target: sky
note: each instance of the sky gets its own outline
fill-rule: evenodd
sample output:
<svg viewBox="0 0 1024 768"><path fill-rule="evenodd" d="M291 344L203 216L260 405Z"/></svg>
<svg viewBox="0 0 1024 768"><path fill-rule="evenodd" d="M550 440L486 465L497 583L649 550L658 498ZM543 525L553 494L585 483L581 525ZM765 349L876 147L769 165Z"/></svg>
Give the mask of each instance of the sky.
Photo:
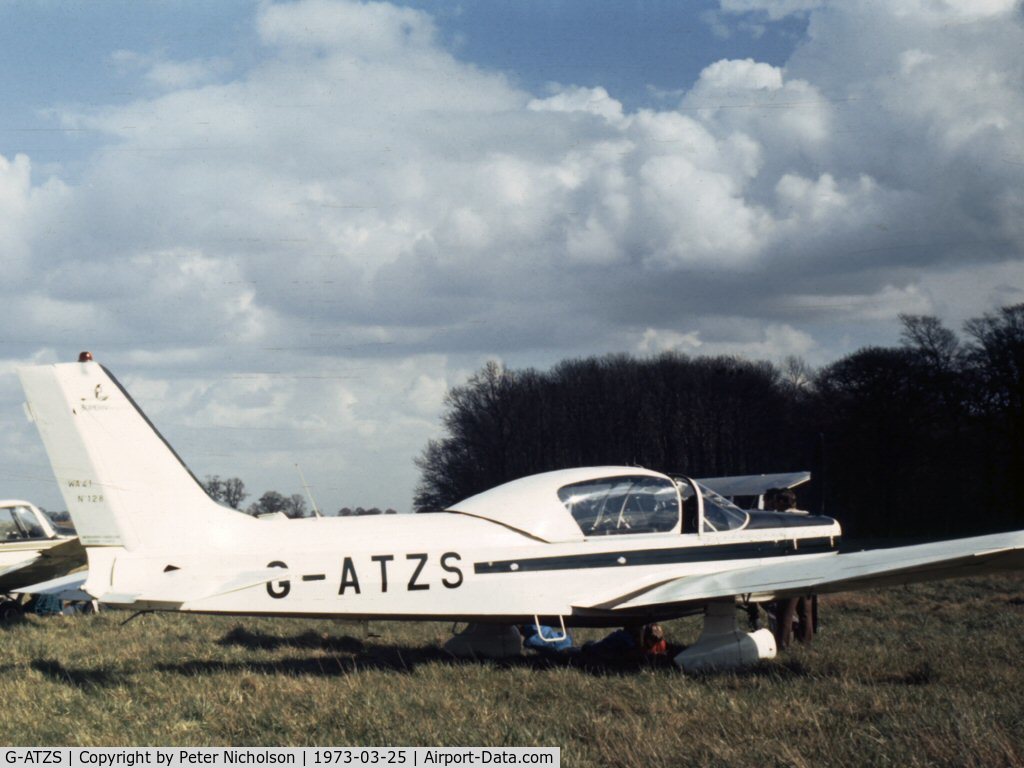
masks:
<svg viewBox="0 0 1024 768"><path fill-rule="evenodd" d="M375 506L409 510L418 473L413 460L441 430L444 395L488 361L545 368L564 358L618 352L645 356L668 351L826 364L865 345L898 343L900 313L937 315L951 326L1024 297L1024 12L1017 0L745 0L593 3L580 0L359 3L346 0L82 2L0 0L0 296L6 319L0 331L0 495L64 508L37 435L23 416L17 366L74 360L86 348L114 372L197 475L240 476L251 493L302 493L299 464L320 507Z"/></svg>

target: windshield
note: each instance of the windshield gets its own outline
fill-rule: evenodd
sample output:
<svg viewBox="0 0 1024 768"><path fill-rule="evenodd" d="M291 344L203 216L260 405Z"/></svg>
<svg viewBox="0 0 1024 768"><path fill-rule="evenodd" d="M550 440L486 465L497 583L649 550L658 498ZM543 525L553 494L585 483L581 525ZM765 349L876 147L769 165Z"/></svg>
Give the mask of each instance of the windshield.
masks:
<svg viewBox="0 0 1024 768"><path fill-rule="evenodd" d="M710 488L700 485L700 491L705 509L705 525L703 529L712 531L725 530L738 530L750 522L751 516L724 497L718 495ZM682 497L684 507L689 509L686 526L683 532L692 532L696 527L696 506L693 502L693 489L692 480L677 478L679 493Z"/></svg>
<svg viewBox="0 0 1024 768"><path fill-rule="evenodd" d="M35 515L27 507L21 506L13 508L14 514L24 533L29 538L42 538L47 535Z"/></svg>
<svg viewBox="0 0 1024 768"><path fill-rule="evenodd" d="M674 484L666 478L643 476L627 476L592 480L565 486L559 489L558 496L586 536L598 535L663 532L672 531L680 521L678 495Z"/></svg>
<svg viewBox="0 0 1024 768"><path fill-rule="evenodd" d="M749 514L738 507L731 502L714 491L702 486L700 487L704 500L704 531L713 531L737 530L745 527L749 520Z"/></svg>
<svg viewBox="0 0 1024 768"><path fill-rule="evenodd" d="M13 540L23 538L21 530L16 523L13 516L13 510L10 508L0 508L0 540Z"/></svg>

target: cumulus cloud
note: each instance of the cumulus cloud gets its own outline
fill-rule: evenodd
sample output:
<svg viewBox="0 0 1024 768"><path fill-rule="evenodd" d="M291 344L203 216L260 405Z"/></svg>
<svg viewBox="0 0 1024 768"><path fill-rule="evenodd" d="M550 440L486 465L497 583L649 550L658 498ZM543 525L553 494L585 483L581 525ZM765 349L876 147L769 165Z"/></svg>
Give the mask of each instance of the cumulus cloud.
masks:
<svg viewBox="0 0 1024 768"><path fill-rule="evenodd" d="M158 54L148 54L122 49L111 54L111 61L118 67L126 71L142 71L147 81L158 88L170 90L192 87L213 81L228 72L231 67L229 60L220 58L179 61L170 60Z"/></svg>
<svg viewBox="0 0 1024 768"><path fill-rule="evenodd" d="M461 60L447 49L430 14L386 3L304 0L259 6L253 22L262 48L249 67L216 58L173 62L156 52L115 52L116 61L143 71L156 90L126 103L63 108L61 125L96 132L102 139L75 184L34 177L29 157L0 158L0 242L10 266L4 295L19 312L12 331L22 358L87 338L137 367L145 395L199 452L201 471L235 474L217 462L237 449L264 476L284 486L290 448L304 456L321 485L341 470L358 469L363 487L373 484L372 462L383 457L408 492L414 472L409 461L435 429L444 389L491 354L515 364L618 349L826 358L877 338L899 312L942 312L958 319L987 310L991 301L1020 296L1024 225L1024 29L1015 3L912 0L896 3L724 0L715 24L769 24L792 13L807 17L807 33L784 66L744 58L709 61L695 82L678 82L679 98L633 109L600 84L554 84L542 94L524 91L514 78ZM339 359L365 368L323 381L298 378L296 371L331 371ZM198 426L202 420L230 432L232 423L245 440L218 444Z"/></svg>
<svg viewBox="0 0 1024 768"><path fill-rule="evenodd" d="M547 98L533 99L528 103L528 108L535 111L570 112L584 112L597 115L612 123L618 123L623 115L622 104L611 97L603 87L592 88L551 86L555 93Z"/></svg>
<svg viewBox="0 0 1024 768"><path fill-rule="evenodd" d="M824 6L824 0L721 0L721 6L724 11L735 13L762 12L771 20L778 20L786 16L796 13L805 12Z"/></svg>
<svg viewBox="0 0 1024 768"><path fill-rule="evenodd" d="M299 3L265 6L257 19L261 38L268 43L307 52L312 49L334 52L339 51L373 57L399 54L406 57L411 49L430 49L435 42L436 30L432 18L424 12L380 2L362 3L340 3L329 0L305 0Z"/></svg>
<svg viewBox="0 0 1024 768"><path fill-rule="evenodd" d="M94 175L134 212L133 225L157 231L126 233L120 215L103 241L127 235L166 250L178 247L177 231L194 232L205 255L232 258L253 287L253 305L300 323L316 312L363 326L376 313L398 341L419 339L425 313L450 326L475 309L548 297L548 291L520 291L518 277L567 265L572 271L611 267L673 273L690 268L764 270L801 281L844 260L865 262L864 291L873 292L893 278L879 275L872 253L892 242L891 232L919 231L937 206L956 208L941 217L960 233L994 225L1010 236L1019 219L1007 169L970 174L997 187L964 206L965 188L942 191L936 170L991 159L979 140L1015 140L1018 75L950 30L935 30L935 16L965 17L957 4L924 3L817 11L814 2L772 6L771 18L797 11L811 14L810 38L785 68L748 59L711 62L674 110L628 112L603 87L555 86L543 97L520 92L503 77L460 62L442 47L429 14L389 5L311 1L263 7L256 22L268 58L241 78L215 86L178 90L162 98L66 116L69 123L109 132L121 142L116 151L98 159ZM976 110L959 110L947 90L976 92L979 79L986 84ZM402 271L403 300L381 308L393 265ZM826 78L818 77L811 54L837 39ZM870 44L883 72L857 67ZM723 5L731 13L767 10L749 2ZM958 43L960 58L943 57L941 42ZM309 301L303 293L323 294L326 285L337 286L332 297ZM292 280L278 280L280 259L287 258ZM142 204L162 211L162 219L147 221ZM932 153L904 150L923 139ZM441 302L409 293L415 290L441 294ZM895 24L902 34L867 35ZM932 41L936 51L904 45ZM966 15L982 24L981 11Z"/></svg>
<svg viewBox="0 0 1024 768"><path fill-rule="evenodd" d="M69 190L66 184L56 178L48 178L41 184L33 180L32 163L28 155L18 154L11 160L0 153L0 250L3 254L5 284L9 289L30 278L37 263L34 254L38 235L46 233L47 219L56 211L61 210L68 200Z"/></svg>

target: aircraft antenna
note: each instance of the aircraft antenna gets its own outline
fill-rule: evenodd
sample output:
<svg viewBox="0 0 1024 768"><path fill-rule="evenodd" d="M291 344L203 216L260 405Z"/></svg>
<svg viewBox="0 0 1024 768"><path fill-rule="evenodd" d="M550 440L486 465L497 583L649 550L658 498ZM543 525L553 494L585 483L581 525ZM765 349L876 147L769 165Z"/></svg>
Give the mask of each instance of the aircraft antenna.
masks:
<svg viewBox="0 0 1024 768"><path fill-rule="evenodd" d="M295 467L300 477L303 487L310 502L314 515L318 518L323 517L311 492L310 486L308 484L299 464L295 462Z"/></svg>

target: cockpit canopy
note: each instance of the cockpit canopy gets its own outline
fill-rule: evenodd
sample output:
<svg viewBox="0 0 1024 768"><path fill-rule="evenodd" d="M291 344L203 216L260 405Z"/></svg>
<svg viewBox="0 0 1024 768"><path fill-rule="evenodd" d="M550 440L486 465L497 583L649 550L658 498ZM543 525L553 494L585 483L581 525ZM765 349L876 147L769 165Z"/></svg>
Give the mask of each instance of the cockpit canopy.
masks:
<svg viewBox="0 0 1024 768"><path fill-rule="evenodd" d="M680 517L679 496L675 485L669 478L645 475L628 475L616 477L604 477L565 485L558 489L558 497L586 536L609 534L668 532L677 528Z"/></svg>
<svg viewBox="0 0 1024 768"><path fill-rule="evenodd" d="M0 504L0 542L7 541L42 539L52 538L56 536L54 528L40 510L28 502L16 500L2 500Z"/></svg>
<svg viewBox="0 0 1024 768"><path fill-rule="evenodd" d="M704 516L704 532L717 532L729 530L739 530L744 528L749 524L750 518L749 513L741 509L732 502L713 490L700 483L681 478L676 481L685 505L690 503L691 515L694 519L684 526L685 530L692 532L696 530L696 514L695 503L690 500L695 500L695 494L694 487L698 488L703 498Z"/></svg>
<svg viewBox="0 0 1024 768"><path fill-rule="evenodd" d="M672 481L662 474L641 468L608 466L568 469L532 475L506 483L464 500L450 507L448 511L470 515L498 523L541 540L551 542L582 541L596 525L604 526L609 519L612 527L619 523L619 509L614 509L613 497L618 498L620 508L625 502L631 506L646 505L648 500L640 501L639 497L644 494L638 490L636 501L631 502L629 488L636 484L636 479L657 480L674 488ZM577 506L578 513L585 521L581 527L569 506ZM560 495L560 490L567 488L568 503Z"/></svg>
<svg viewBox="0 0 1024 768"><path fill-rule="evenodd" d="M685 478L674 480L663 474L636 467L590 467L555 471L526 477L502 485L455 504L448 510L493 521L545 541L576 541L596 536L680 532L697 532L697 492L703 497L705 532L741 529L748 524L749 515L713 491Z"/></svg>

